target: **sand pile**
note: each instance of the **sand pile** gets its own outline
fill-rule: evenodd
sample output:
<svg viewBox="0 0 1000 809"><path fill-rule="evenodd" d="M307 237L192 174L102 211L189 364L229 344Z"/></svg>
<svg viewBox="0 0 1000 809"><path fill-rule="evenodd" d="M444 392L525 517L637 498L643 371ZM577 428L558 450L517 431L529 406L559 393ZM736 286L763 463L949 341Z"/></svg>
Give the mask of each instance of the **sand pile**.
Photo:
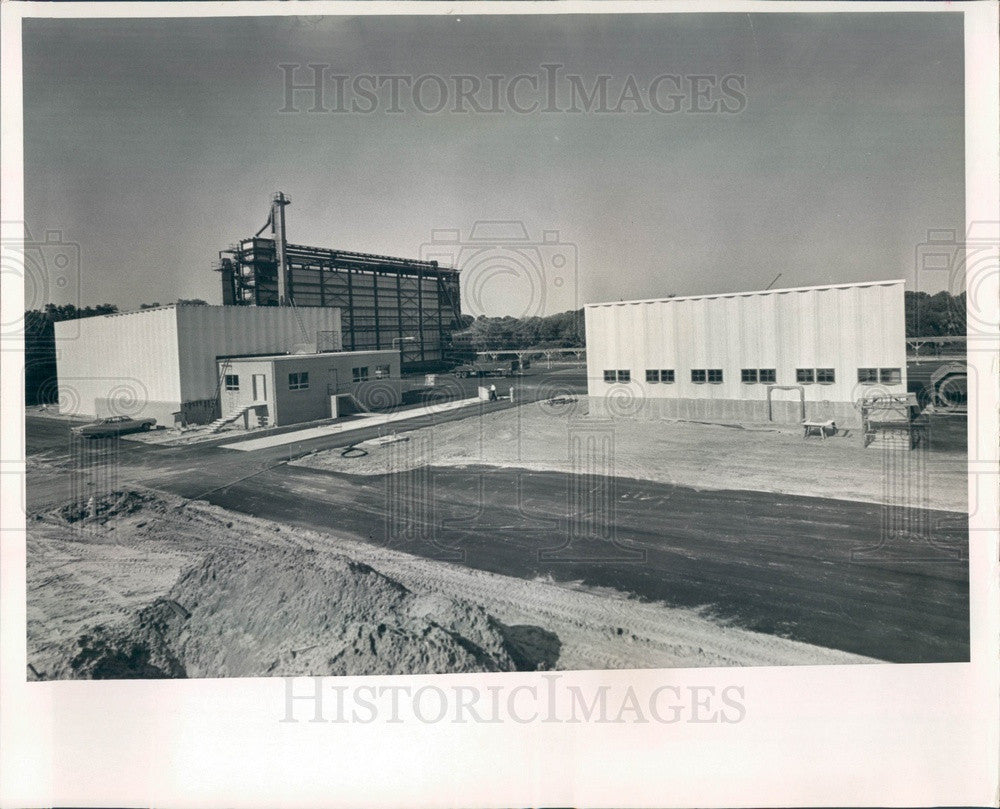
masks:
<svg viewBox="0 0 1000 809"><path fill-rule="evenodd" d="M59 669L45 673L54 678L100 678L398 674L448 672L509 671L516 669L499 624L480 607L438 595L418 595L367 565L343 557L292 547L262 550L258 547L240 553L214 553L185 572L165 597L144 608L127 622L94 628L66 646Z"/></svg>

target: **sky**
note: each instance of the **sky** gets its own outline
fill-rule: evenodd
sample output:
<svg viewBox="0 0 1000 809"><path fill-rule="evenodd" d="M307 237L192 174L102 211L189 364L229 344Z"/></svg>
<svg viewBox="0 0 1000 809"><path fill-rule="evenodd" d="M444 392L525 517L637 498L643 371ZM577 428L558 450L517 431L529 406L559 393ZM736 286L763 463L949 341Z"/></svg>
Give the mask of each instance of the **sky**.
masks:
<svg viewBox="0 0 1000 809"><path fill-rule="evenodd" d="M916 272L916 252L930 229L964 231L964 135L962 22L960 14L726 14L660 15L320 17L141 20L26 20L24 32L25 220L35 242L54 230L72 247L69 283L34 284L26 303L116 304L123 309L188 297L221 304L218 252L263 226L273 192L286 192L289 242L416 258L453 256L464 271L463 308L471 314L548 314L592 302L747 290L788 287L895 278L932 293L947 286L946 278ZM347 112L312 112L314 95L300 90L287 100L283 65L302 65L292 76L301 85L313 77L308 64L328 65L322 105ZM425 76L418 100L403 84L394 111L384 79L374 101L350 90L366 76ZM481 83L478 113L470 101L454 112L459 75ZM606 80L608 102L587 111L569 76L587 90ZM497 229L490 221L504 221L505 243L478 238ZM658 82L654 110L648 93L657 76L680 77ZM549 99L544 90L555 69L557 94ZM640 101L617 102L632 85ZM498 101L489 102L490 81L502 89ZM434 113L443 85L448 104ZM693 80L710 95L695 99Z"/></svg>

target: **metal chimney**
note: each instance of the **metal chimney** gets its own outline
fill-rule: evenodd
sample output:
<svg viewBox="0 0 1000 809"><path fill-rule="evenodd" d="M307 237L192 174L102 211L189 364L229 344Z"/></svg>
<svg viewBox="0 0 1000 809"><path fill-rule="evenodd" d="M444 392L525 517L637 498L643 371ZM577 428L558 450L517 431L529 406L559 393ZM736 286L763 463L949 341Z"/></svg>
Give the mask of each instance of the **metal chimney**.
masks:
<svg viewBox="0 0 1000 809"><path fill-rule="evenodd" d="M279 305L290 305L290 280L286 249L287 243L286 236L285 207L291 203L290 198L286 197L283 192L276 192L272 200L271 222L276 251L277 275L277 292Z"/></svg>

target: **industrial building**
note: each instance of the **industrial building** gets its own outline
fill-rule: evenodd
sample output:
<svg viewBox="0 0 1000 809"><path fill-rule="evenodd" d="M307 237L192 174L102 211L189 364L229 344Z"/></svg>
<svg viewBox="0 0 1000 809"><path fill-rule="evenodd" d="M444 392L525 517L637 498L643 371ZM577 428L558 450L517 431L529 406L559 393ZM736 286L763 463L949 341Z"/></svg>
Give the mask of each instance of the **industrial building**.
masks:
<svg viewBox="0 0 1000 809"><path fill-rule="evenodd" d="M218 361L218 374L222 381L221 400L222 419L242 418L242 426L249 428L285 425L337 417L362 410L391 408L401 402L399 351L384 351L278 355L229 358Z"/></svg>
<svg viewBox="0 0 1000 809"><path fill-rule="evenodd" d="M292 305L299 309L336 306L342 310L343 342L346 350L398 349L406 370L433 369L445 362L452 332L462 328L458 270L439 266L436 261L422 261L287 243L285 209L291 202L282 192L275 195L268 220L258 233L221 252L217 269L221 274L223 304L262 307ZM260 235L270 227L270 238Z"/></svg>
<svg viewBox="0 0 1000 809"><path fill-rule="evenodd" d="M859 424L858 400L875 392L903 395L907 393L904 300L904 281L894 280L587 305L585 311L590 413L596 415L719 420L753 422L795 422L832 419L842 425Z"/></svg>
<svg viewBox="0 0 1000 809"><path fill-rule="evenodd" d="M255 235L220 253L223 306L173 305L57 323L55 329L60 412L97 418L118 415L155 418L159 425L219 423L242 416L246 426L270 426L333 417L348 407L390 407L399 403L401 370L439 367L444 360L452 332L462 327L458 271L431 262L288 244L285 210L291 201L281 192L274 195L268 220ZM270 226L271 238L260 235Z"/></svg>
<svg viewBox="0 0 1000 809"><path fill-rule="evenodd" d="M97 417L120 415L156 418L159 425L206 423L229 414L221 412L218 360L238 356L328 352L341 350L341 315L337 308L256 308L198 305L173 305L55 323L60 413Z"/></svg>

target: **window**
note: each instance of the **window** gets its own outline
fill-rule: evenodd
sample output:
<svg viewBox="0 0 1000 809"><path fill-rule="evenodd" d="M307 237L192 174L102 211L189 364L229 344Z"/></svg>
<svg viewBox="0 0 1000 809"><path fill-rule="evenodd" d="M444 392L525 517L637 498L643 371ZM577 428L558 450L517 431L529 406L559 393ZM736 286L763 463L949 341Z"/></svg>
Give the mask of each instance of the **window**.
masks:
<svg viewBox="0 0 1000 809"><path fill-rule="evenodd" d="M879 376L881 384L888 384L895 385L901 383L901 369L897 368L881 368L879 371Z"/></svg>
<svg viewBox="0 0 1000 809"><path fill-rule="evenodd" d="M758 369L741 369L741 381L747 384L758 383Z"/></svg>
<svg viewBox="0 0 1000 809"><path fill-rule="evenodd" d="M289 390L299 390L308 389L309 385L308 374L307 372L301 372L297 373L289 373Z"/></svg>
<svg viewBox="0 0 1000 809"><path fill-rule="evenodd" d="M225 390L230 391L239 391L239 379L238 375L233 375L227 374L225 377Z"/></svg>
<svg viewBox="0 0 1000 809"><path fill-rule="evenodd" d="M858 368L858 382L865 384L873 384L878 382L878 369L874 368Z"/></svg>
<svg viewBox="0 0 1000 809"><path fill-rule="evenodd" d="M353 383L362 382L368 380L369 370L367 366L358 367L352 368L352 373Z"/></svg>
<svg viewBox="0 0 1000 809"><path fill-rule="evenodd" d="M621 383L626 383L630 382L630 370L618 370L617 375L617 381Z"/></svg>
<svg viewBox="0 0 1000 809"><path fill-rule="evenodd" d="M835 369L829 368L816 369L816 378L818 383L823 384L833 384L835 381Z"/></svg>
<svg viewBox="0 0 1000 809"><path fill-rule="evenodd" d="M652 370L646 369L646 383L658 383L660 380L660 370Z"/></svg>
<svg viewBox="0 0 1000 809"><path fill-rule="evenodd" d="M723 371L720 369L708 369L707 374L708 382L712 384L721 384L723 381Z"/></svg>
<svg viewBox="0 0 1000 809"><path fill-rule="evenodd" d="M776 369L759 369L759 382L767 384L776 384Z"/></svg>
<svg viewBox="0 0 1000 809"><path fill-rule="evenodd" d="M603 374L605 383L614 383L616 380L616 372L613 370L604 370Z"/></svg>
<svg viewBox="0 0 1000 809"><path fill-rule="evenodd" d="M812 369L796 369L796 381L800 384L811 384L815 381L814 370Z"/></svg>
<svg viewBox="0 0 1000 809"><path fill-rule="evenodd" d="M691 379L692 383L698 384L702 384L706 382L707 374L705 370L700 369L696 370L691 370Z"/></svg>
<svg viewBox="0 0 1000 809"><path fill-rule="evenodd" d="M376 379L381 379L390 377L390 366L386 364L375 366L374 375Z"/></svg>
<svg viewBox="0 0 1000 809"><path fill-rule="evenodd" d="M674 370L670 369L665 369L660 371L660 376L661 382L668 383L675 383L675 374Z"/></svg>

